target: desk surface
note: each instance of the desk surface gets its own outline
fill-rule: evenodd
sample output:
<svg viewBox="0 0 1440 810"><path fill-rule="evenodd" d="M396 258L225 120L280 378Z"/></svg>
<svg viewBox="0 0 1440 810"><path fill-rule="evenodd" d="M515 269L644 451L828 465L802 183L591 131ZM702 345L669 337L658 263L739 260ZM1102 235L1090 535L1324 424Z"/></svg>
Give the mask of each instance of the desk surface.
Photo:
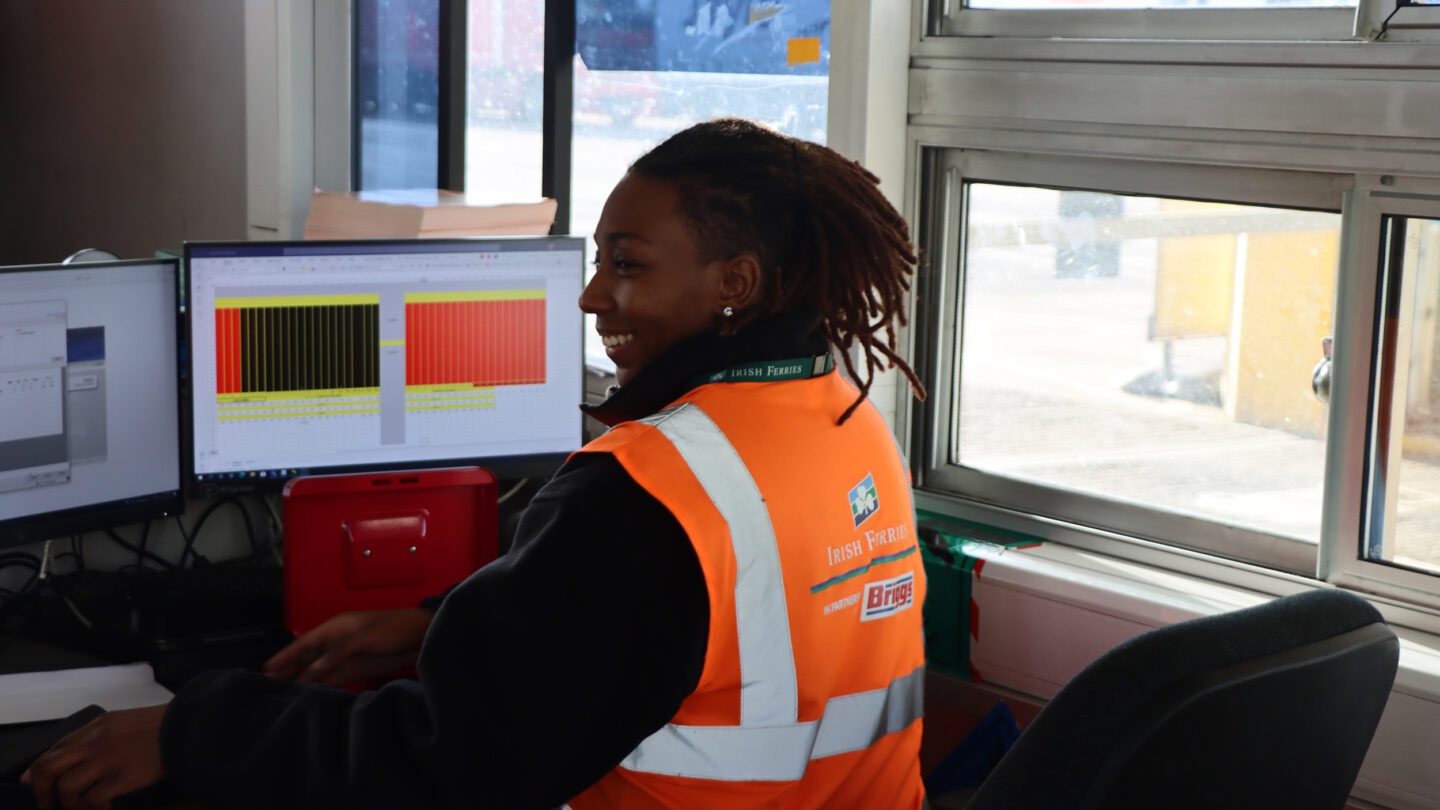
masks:
<svg viewBox="0 0 1440 810"><path fill-rule="evenodd" d="M111 665L115 662L84 653L40 643L8 634L0 634L0 675L91 667Z"/></svg>

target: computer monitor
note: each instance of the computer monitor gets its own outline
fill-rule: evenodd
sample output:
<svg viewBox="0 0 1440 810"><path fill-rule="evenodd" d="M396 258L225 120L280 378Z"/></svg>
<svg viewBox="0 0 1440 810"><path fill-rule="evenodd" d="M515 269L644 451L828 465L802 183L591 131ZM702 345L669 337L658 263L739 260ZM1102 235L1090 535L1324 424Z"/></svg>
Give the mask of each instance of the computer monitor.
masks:
<svg viewBox="0 0 1440 810"><path fill-rule="evenodd" d="M274 492L294 475L478 464L505 478L547 474L581 445L583 365L582 317L576 306L583 282L583 240L569 237L540 238L218 243L186 244L191 430L190 474L196 493Z"/></svg>
<svg viewBox="0 0 1440 810"><path fill-rule="evenodd" d="M177 344L178 339L176 262L170 259L0 268L0 547L179 513L182 507Z"/></svg>

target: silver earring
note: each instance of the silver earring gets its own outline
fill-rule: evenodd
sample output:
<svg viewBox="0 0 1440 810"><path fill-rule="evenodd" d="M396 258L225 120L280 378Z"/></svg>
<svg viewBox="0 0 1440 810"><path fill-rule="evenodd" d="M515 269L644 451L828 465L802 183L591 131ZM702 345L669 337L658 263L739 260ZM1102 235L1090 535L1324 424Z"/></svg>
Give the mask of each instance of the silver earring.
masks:
<svg viewBox="0 0 1440 810"><path fill-rule="evenodd" d="M733 307L729 306L725 306L722 311L723 317L730 318L734 316L734 311Z"/></svg>

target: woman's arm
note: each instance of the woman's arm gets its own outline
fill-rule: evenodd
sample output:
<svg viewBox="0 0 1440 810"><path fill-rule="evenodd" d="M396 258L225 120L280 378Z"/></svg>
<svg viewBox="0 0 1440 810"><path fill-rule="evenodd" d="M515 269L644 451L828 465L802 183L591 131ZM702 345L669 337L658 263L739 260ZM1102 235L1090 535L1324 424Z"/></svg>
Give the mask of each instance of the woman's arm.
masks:
<svg viewBox="0 0 1440 810"><path fill-rule="evenodd" d="M419 659L420 681L401 681L362 695L231 671L202 676L179 692L164 719L162 746L167 774L184 795L218 806L314 807L317 801L359 807L554 807L598 779L672 716L697 683L703 665L709 617L704 577L688 539L668 511L635 484L612 456L579 455L537 494L523 518L511 553L481 570L452 592L436 616Z"/></svg>

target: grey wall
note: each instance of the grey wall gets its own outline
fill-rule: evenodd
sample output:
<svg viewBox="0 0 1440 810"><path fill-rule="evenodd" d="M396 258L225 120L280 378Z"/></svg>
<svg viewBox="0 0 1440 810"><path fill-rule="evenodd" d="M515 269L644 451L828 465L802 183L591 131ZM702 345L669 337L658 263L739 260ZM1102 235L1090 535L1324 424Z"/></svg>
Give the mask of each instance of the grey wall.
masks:
<svg viewBox="0 0 1440 810"><path fill-rule="evenodd" d="M129 259L150 256L158 248L178 248L183 240L246 238L244 3L227 0L0 0L0 265L57 261L80 247L102 247Z"/></svg>

